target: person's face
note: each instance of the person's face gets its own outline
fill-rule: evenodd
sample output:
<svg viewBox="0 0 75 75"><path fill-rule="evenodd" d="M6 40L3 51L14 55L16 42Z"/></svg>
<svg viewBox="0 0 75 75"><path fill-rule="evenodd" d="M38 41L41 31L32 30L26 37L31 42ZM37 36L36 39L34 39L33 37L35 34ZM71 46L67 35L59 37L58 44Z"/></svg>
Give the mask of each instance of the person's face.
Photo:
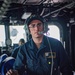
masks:
<svg viewBox="0 0 75 75"><path fill-rule="evenodd" d="M38 32L42 32L44 30L43 23L39 20L35 20L31 21L31 23L29 25L30 35L31 33L32 37L39 37L43 35L38 33Z"/></svg>
<svg viewBox="0 0 75 75"><path fill-rule="evenodd" d="M19 42L19 46L21 46L23 44L20 40Z"/></svg>

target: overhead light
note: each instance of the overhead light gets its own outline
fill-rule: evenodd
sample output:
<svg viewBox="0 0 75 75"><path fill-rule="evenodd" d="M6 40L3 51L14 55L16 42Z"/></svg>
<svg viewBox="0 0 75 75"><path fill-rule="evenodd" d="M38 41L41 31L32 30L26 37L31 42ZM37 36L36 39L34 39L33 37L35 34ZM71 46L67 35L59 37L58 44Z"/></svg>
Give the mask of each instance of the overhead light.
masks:
<svg viewBox="0 0 75 75"><path fill-rule="evenodd" d="M70 21L68 22L73 23L74 22L74 18L70 18Z"/></svg>
<svg viewBox="0 0 75 75"><path fill-rule="evenodd" d="M22 19L26 19L32 14L30 13L26 13L26 12L22 15Z"/></svg>

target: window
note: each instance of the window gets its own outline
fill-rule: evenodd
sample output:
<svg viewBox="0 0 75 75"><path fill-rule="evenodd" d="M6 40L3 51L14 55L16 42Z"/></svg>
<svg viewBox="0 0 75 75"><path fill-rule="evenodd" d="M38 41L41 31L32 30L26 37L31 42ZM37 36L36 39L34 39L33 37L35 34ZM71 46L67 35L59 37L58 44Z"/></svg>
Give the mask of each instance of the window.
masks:
<svg viewBox="0 0 75 75"><path fill-rule="evenodd" d="M48 25L49 30L48 31L46 35L50 37L52 37L58 39L60 42L60 31L58 27L54 25Z"/></svg>
<svg viewBox="0 0 75 75"><path fill-rule="evenodd" d="M5 30L4 25L0 25L0 45L1 47L5 46L5 38L6 40L5 35Z"/></svg>
<svg viewBox="0 0 75 75"><path fill-rule="evenodd" d="M12 46L14 44L18 44L19 40L22 38L24 38L26 40L25 32L24 27L24 26L10 26L10 38L12 41Z"/></svg>

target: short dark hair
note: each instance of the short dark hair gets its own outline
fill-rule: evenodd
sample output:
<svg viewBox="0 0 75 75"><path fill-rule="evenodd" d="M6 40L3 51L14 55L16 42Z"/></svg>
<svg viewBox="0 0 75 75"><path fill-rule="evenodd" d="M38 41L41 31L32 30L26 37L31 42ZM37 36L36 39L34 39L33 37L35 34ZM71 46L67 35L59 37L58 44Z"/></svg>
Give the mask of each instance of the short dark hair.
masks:
<svg viewBox="0 0 75 75"><path fill-rule="evenodd" d="M23 38L18 41L24 43L25 43L25 40Z"/></svg>

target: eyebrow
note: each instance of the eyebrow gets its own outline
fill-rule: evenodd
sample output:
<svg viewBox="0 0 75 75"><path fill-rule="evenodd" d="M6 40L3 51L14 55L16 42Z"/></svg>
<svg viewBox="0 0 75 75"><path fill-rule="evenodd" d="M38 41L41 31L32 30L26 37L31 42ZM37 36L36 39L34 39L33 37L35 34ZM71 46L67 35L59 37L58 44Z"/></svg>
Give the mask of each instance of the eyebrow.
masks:
<svg viewBox="0 0 75 75"><path fill-rule="evenodd" d="M32 23L28 25L40 24L44 24L41 22L37 23Z"/></svg>

